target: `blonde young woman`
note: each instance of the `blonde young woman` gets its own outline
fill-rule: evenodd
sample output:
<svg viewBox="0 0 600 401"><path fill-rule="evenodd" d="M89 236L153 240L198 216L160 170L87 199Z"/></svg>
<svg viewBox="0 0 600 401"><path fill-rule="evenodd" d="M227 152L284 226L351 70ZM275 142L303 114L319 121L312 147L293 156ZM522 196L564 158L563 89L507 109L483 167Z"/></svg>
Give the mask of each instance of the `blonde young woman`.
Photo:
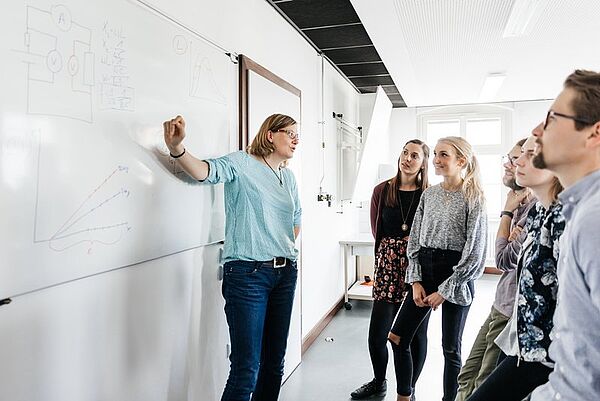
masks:
<svg viewBox="0 0 600 401"><path fill-rule="evenodd" d="M222 293L225 299L225 311L229 327L231 346L231 366L228 380L221 401L249 400L251 395L253 400L276 401L279 394L297 276L297 251L295 241L300 229L301 208L294 174L284 166L293 155L299 141L296 122L289 116L274 113L264 121L248 150L235 152L216 159L198 160L184 148L185 122L181 115L164 123L164 138L172 156L192 178L212 184L224 183L226 220Z"/></svg>
<svg viewBox="0 0 600 401"><path fill-rule="evenodd" d="M457 377L461 367L461 343L464 326L474 293L473 281L483 274L487 240L487 222L484 197L480 180L478 162L469 143L460 137L446 137L439 140L435 148L433 160L436 174L443 176L443 182L424 191L417 210L409 238L408 249L409 263L406 280L412 286L391 330L389 336L393 348L398 390L397 401L409 401L415 395L412 387L413 369L410 347L414 336L421 325L427 324L431 311L442 306L442 343L444 358L443 401L454 401L458 387Z"/></svg>

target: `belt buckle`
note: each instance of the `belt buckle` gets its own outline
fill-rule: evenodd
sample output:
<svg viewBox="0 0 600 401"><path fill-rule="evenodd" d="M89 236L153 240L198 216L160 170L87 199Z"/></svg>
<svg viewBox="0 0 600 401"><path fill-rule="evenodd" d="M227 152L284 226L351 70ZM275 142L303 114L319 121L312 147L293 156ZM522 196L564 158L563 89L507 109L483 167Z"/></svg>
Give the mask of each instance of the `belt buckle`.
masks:
<svg viewBox="0 0 600 401"><path fill-rule="evenodd" d="M287 262L286 258L280 257L274 257L273 260L273 266L274 268L278 268L285 267L287 263ZM278 264L277 261L279 259L283 261L282 264Z"/></svg>

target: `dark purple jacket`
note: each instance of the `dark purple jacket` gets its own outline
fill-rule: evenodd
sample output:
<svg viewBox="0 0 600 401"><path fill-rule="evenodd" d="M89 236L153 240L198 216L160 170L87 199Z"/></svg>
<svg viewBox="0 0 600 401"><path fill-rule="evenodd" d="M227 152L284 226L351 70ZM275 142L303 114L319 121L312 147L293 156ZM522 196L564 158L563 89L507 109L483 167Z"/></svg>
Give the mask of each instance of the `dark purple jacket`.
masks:
<svg viewBox="0 0 600 401"><path fill-rule="evenodd" d="M388 190L389 186L389 180L387 180L374 187L373 193L371 199L370 217L372 234L375 239L375 252L376 254L382 237L381 232L381 224L380 226L382 212L384 204L384 200Z"/></svg>

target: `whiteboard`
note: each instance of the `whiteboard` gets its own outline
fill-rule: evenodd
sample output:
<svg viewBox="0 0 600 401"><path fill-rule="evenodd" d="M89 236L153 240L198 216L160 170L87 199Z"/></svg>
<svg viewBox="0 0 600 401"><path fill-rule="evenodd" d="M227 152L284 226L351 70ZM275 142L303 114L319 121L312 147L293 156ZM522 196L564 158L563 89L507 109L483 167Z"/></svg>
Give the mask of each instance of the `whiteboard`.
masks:
<svg viewBox="0 0 600 401"><path fill-rule="evenodd" d="M184 115L189 126L186 147L200 158L219 156L234 148L235 70L230 58L189 31L135 1L117 0L94 1L67 0L58 5L45 0L4 2L1 16L0 50L2 61L0 104L0 252L0 299L153 259L224 239L223 187L196 184L175 167L162 140L162 121L178 114Z"/></svg>

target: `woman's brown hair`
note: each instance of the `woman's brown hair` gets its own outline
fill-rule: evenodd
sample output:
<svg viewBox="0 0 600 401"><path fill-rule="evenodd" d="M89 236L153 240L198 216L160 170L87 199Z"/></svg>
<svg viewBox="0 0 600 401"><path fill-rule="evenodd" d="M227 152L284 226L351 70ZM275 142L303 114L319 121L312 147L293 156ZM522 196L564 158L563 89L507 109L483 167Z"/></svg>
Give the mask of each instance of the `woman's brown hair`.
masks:
<svg viewBox="0 0 600 401"><path fill-rule="evenodd" d="M429 187L428 174L428 163L430 152L429 146L419 139L412 139L405 143L403 150L408 144L412 143L420 146L423 152L423 158L422 163L416 178L416 187L422 191ZM402 184L401 179L401 173L400 164L402 157L402 153L398 159L398 167L396 176L391 179L385 199L385 206L390 207L395 207L399 206L399 199L398 192Z"/></svg>
<svg viewBox="0 0 600 401"><path fill-rule="evenodd" d="M265 119L260 128L257 134L250 145L248 146L247 151L250 154L261 157L266 157L273 153L275 149L274 145L268 138L268 132L270 131L273 133L297 123L292 117L281 114L273 114Z"/></svg>
<svg viewBox="0 0 600 401"><path fill-rule="evenodd" d="M558 195L562 192L563 188L563 187L559 180L556 176L554 176L552 182L552 184L549 190L549 193L551 198L553 202L557 200L558 199Z"/></svg>

